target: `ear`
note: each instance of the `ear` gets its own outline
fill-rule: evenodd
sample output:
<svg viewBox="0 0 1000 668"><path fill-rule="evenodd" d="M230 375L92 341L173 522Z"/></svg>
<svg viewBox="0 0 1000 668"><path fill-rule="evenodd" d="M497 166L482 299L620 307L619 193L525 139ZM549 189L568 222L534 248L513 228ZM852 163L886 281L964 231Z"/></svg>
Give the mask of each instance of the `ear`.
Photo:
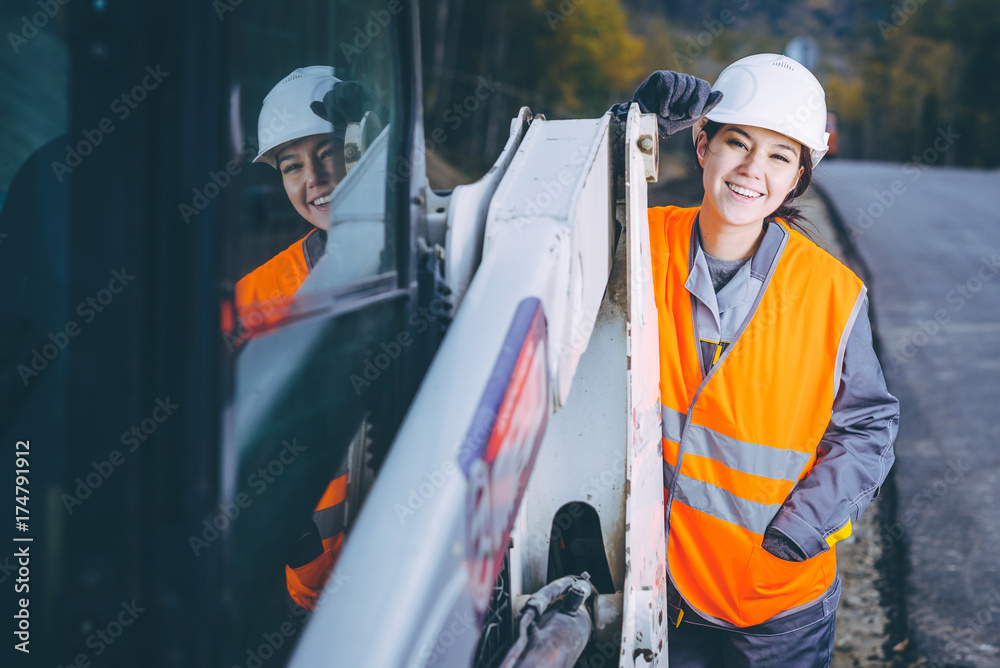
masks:
<svg viewBox="0 0 1000 668"><path fill-rule="evenodd" d="M702 131L698 135L696 141L696 155L700 166L704 169L705 158L707 153L708 139L706 132Z"/></svg>
<svg viewBox="0 0 1000 668"><path fill-rule="evenodd" d="M791 187L788 192L790 193L794 191L797 187L799 182L805 171L804 167L800 165L798 172L794 181Z"/></svg>

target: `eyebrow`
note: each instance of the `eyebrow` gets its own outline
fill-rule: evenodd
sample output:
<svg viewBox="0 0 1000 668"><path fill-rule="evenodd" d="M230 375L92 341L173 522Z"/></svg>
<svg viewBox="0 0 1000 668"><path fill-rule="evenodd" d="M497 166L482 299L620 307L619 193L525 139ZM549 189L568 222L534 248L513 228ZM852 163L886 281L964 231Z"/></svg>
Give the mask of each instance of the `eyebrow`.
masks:
<svg viewBox="0 0 1000 668"><path fill-rule="evenodd" d="M730 131L735 132L745 137L749 140L753 141L753 138L745 131L741 128L733 126L727 129ZM775 144L775 148L784 149L789 151L793 154L796 154L794 147L784 143Z"/></svg>
<svg viewBox="0 0 1000 668"><path fill-rule="evenodd" d="M290 159L294 159L298 157L298 153L293 153L291 154L287 154L280 158L276 161L276 165L279 165L285 161ZM333 143L333 139L327 139L316 145L316 150L321 150L325 146Z"/></svg>

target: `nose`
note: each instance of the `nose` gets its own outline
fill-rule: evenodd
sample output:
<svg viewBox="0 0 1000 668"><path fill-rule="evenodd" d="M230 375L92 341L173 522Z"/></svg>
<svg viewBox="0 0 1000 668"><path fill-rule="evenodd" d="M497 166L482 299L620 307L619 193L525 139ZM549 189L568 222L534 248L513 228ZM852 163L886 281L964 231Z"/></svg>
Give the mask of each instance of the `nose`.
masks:
<svg viewBox="0 0 1000 668"><path fill-rule="evenodd" d="M753 150L748 153L739 168L739 173L748 177L758 179L763 176L764 161L767 157L761 151Z"/></svg>
<svg viewBox="0 0 1000 668"><path fill-rule="evenodd" d="M330 174L326 164L321 160L312 159L305 165L306 175L306 187L314 187L327 184L330 179Z"/></svg>

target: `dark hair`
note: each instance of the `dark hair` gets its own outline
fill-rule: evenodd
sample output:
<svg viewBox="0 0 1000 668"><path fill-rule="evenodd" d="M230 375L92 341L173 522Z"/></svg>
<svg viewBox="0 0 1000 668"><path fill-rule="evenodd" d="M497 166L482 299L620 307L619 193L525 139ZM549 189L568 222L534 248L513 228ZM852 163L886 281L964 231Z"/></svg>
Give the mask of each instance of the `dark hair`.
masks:
<svg viewBox="0 0 1000 668"><path fill-rule="evenodd" d="M776 218L780 218L789 225L808 237L812 239L812 234L804 228L804 224L813 225L805 217L799 207L791 206L791 202L806 191L811 182L813 167L811 152L808 147L802 145L800 153L800 165L804 170L795 187L785 198L779 208L765 219L765 223L773 222ZM709 120L702 129L706 134L709 143L717 132L723 127L722 123Z"/></svg>

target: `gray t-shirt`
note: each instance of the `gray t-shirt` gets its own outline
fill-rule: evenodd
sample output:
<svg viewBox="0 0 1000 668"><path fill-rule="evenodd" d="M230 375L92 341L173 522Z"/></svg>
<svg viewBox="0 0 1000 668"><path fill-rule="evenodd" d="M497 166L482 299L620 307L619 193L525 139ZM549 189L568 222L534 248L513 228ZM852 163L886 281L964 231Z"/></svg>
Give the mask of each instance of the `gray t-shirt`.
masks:
<svg viewBox="0 0 1000 668"><path fill-rule="evenodd" d="M705 256L715 292L718 293L750 258L735 260L723 260L710 255L706 251Z"/></svg>

